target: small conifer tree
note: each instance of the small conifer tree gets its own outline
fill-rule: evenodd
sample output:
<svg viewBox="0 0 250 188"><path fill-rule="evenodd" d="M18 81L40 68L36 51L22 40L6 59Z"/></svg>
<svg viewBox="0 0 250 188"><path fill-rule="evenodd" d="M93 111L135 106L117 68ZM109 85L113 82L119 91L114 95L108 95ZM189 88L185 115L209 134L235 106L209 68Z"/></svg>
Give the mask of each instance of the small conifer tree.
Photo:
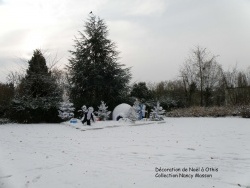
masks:
<svg viewBox="0 0 250 188"><path fill-rule="evenodd" d="M61 102L60 104L59 111L58 109L59 114L58 116L63 120L68 120L74 117L74 112L75 108L73 107L73 103L67 102Z"/></svg>
<svg viewBox="0 0 250 188"><path fill-rule="evenodd" d="M101 105L98 107L99 109L97 113L98 115L99 120L104 120L104 121L108 119L111 112L111 111L106 110L108 109L108 106L103 102L105 101L101 101Z"/></svg>
<svg viewBox="0 0 250 188"><path fill-rule="evenodd" d="M128 112L127 118L131 121L134 122L138 120L138 114L133 107L131 107Z"/></svg>
<svg viewBox="0 0 250 188"><path fill-rule="evenodd" d="M165 110L160 106L160 102L158 101L156 106L154 108L150 114L150 120L155 121L160 121L164 119L163 116L164 118Z"/></svg>

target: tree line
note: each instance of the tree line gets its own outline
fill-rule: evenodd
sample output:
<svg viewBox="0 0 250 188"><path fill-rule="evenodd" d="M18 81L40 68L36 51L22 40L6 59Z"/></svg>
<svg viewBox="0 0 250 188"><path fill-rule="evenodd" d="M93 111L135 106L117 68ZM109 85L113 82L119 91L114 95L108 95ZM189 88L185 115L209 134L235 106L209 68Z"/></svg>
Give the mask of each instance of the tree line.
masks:
<svg viewBox="0 0 250 188"><path fill-rule="evenodd" d="M60 121L58 114L58 106L61 101L69 101L73 103L76 110L80 109L82 105L97 107L101 101L105 101L111 109L123 102L131 104L137 99L144 103L151 109L158 100L165 110L194 106L214 106L237 105L250 105L250 68L240 72L236 67L225 72L217 61L217 56L213 55L205 48L198 46L192 50L188 58L180 68L178 77L174 80L164 81L157 83L152 83L140 82L130 85L131 77L130 68L127 68L119 62L119 54L114 43L108 37L108 29L104 21L91 13L88 19L85 23L83 31L79 31L78 36L74 40L73 50L70 50L69 62L65 70L60 70L54 65L48 68L47 61L44 53L40 50L34 50L33 56L28 62L28 67L24 75L13 71L9 74L7 83L0 83L0 117L7 117L13 121L25 123L40 122L56 122Z"/></svg>
<svg viewBox="0 0 250 188"><path fill-rule="evenodd" d="M250 67L244 71L240 70L236 66L230 70L225 71L217 61L217 56L213 55L205 48L198 46L192 50L188 57L179 70L179 74L177 78L172 80L164 81L157 83L144 83L146 82L135 83L132 87L131 96L144 99L148 102L158 100L165 109L169 110L179 108L197 106L205 107L214 106L224 106L229 105L233 106L250 105Z"/></svg>

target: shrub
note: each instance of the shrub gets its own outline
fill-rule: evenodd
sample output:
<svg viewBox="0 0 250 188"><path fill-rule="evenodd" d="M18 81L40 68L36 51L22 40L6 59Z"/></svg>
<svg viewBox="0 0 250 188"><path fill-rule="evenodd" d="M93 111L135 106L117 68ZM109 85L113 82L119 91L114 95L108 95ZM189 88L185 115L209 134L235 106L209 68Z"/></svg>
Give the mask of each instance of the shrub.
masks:
<svg viewBox="0 0 250 188"><path fill-rule="evenodd" d="M250 106L243 106L241 107L240 108L240 113L241 117L246 118L250 118Z"/></svg>
<svg viewBox="0 0 250 188"><path fill-rule="evenodd" d="M239 109L236 107L232 107L226 106L224 107L192 107L188 108L176 109L167 113L167 116L170 117L217 117L234 116L239 115Z"/></svg>

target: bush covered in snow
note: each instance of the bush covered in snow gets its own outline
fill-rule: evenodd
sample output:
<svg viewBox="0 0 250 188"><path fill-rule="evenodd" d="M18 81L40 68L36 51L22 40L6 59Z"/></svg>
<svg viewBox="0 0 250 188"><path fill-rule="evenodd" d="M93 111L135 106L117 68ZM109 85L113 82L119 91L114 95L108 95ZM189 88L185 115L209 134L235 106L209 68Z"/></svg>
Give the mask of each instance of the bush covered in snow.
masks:
<svg viewBox="0 0 250 188"><path fill-rule="evenodd" d="M73 106L73 103L67 102L61 102L60 104L59 111L58 109L59 114L58 116L63 120L68 120L74 117L74 113L73 113L75 109Z"/></svg>
<svg viewBox="0 0 250 188"><path fill-rule="evenodd" d="M240 115L244 118L250 118L250 106L244 106L240 107L240 108L239 112L240 110Z"/></svg>
<svg viewBox="0 0 250 188"><path fill-rule="evenodd" d="M10 122L8 119L4 118L0 118L0 126L2 124L6 124Z"/></svg>
<svg viewBox="0 0 250 188"><path fill-rule="evenodd" d="M217 117L234 116L238 116L240 115L240 111L239 107L230 106L222 107L199 107L195 106L197 107L192 107L186 108L176 109L167 113L167 116L170 117Z"/></svg>

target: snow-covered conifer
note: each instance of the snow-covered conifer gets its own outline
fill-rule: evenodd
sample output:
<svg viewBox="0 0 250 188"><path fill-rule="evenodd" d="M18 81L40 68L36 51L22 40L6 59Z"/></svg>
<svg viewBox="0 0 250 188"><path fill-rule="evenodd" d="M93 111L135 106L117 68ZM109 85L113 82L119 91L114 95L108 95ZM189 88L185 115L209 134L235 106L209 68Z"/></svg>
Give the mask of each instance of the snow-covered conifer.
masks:
<svg viewBox="0 0 250 188"><path fill-rule="evenodd" d="M41 50L35 50L32 57L28 62L28 67L25 76L21 80L16 93L15 92L14 100L12 100L10 108L8 114L8 118L15 122L24 123L54 122L60 122L61 120L58 116L58 112L59 102L62 101L62 92L58 86L55 79L52 75L49 69L46 64L46 60Z"/></svg>
<svg viewBox="0 0 250 188"><path fill-rule="evenodd" d="M155 121L159 121L163 120L164 114L165 114L165 110L160 106L160 102L158 101L156 106L154 108L150 114L150 120Z"/></svg>
<svg viewBox="0 0 250 188"><path fill-rule="evenodd" d="M110 108L114 108L118 104L125 98L129 88L128 85L131 77L130 68L125 68L125 65L119 63L119 53L116 49L116 45L108 37L108 30L107 26L103 20L93 14L89 14L89 18L85 23L85 28L83 32L79 32L80 36L75 39L74 49L70 51L71 57L69 60L68 73L70 84L69 91L69 95L76 108L80 108L80 104L85 104L88 106L98 106L100 101L104 98L108 104ZM116 97L109 97L114 96Z"/></svg>
<svg viewBox="0 0 250 188"><path fill-rule="evenodd" d="M140 102L137 98L134 103L133 107L137 115L136 114L138 120L139 117L140 109Z"/></svg>
<svg viewBox="0 0 250 188"><path fill-rule="evenodd" d="M73 106L73 103L67 102L61 102L60 104L59 111L58 109L59 114L58 116L63 120L68 120L72 118L73 116L74 118L74 113L73 113L75 109Z"/></svg>
<svg viewBox="0 0 250 188"><path fill-rule="evenodd" d="M98 107L99 109L97 113L99 120L104 120L104 121L108 119L111 112L111 111L106 110L108 109L108 106L103 102L105 101L101 101L101 105Z"/></svg>
<svg viewBox="0 0 250 188"><path fill-rule="evenodd" d="M128 119L134 122L134 121L138 120L138 114L135 110L135 108L131 107L128 112L127 117Z"/></svg>

